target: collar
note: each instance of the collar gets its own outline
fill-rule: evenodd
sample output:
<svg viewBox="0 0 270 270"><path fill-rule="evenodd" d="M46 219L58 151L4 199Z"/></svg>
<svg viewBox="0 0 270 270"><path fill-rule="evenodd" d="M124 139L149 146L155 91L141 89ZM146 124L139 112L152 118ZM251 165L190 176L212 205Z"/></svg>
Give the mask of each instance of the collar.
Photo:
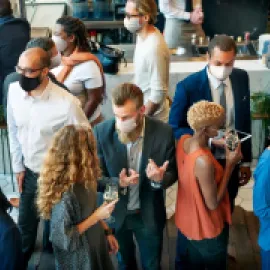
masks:
<svg viewBox="0 0 270 270"><path fill-rule="evenodd" d="M41 95L37 97L34 97L30 95L25 91L21 88L23 92L23 95L25 99L30 98L34 99L35 100L47 100L49 97L53 82L49 79L48 83Z"/></svg>
<svg viewBox="0 0 270 270"><path fill-rule="evenodd" d="M230 81L228 76L224 81L221 81L219 80L211 74L209 70L209 66L207 66L207 76L209 80L210 84L214 89L218 89L219 86L223 83L227 86L228 86Z"/></svg>

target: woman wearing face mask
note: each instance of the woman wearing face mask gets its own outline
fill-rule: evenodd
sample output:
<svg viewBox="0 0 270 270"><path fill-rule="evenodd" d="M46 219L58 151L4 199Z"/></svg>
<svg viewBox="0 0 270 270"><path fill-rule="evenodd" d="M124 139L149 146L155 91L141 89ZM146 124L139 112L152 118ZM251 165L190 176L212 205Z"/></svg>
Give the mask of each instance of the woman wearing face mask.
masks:
<svg viewBox="0 0 270 270"><path fill-rule="evenodd" d="M180 231L187 239L187 257L188 269L197 270L204 269L213 270L220 269L218 270L226 269L228 234L228 226L231 222L231 217L230 204L227 189L227 185L231 174L236 164L240 161L242 156L240 146L233 152L226 149L226 165L224 171L212 154L208 146L209 139L218 135L219 128L224 124L225 118L224 110L220 105L213 102L201 101L192 106L189 110L187 116L188 123L194 131L194 135L183 135L179 141L177 147L177 160L179 179L177 204L176 207L176 225Z"/></svg>
<svg viewBox="0 0 270 270"><path fill-rule="evenodd" d="M72 94L79 98L85 113L89 119L92 126L102 121L103 119L101 113L101 103L105 94L105 80L102 67L97 57L90 53L90 48L88 42L86 28L81 20L68 16L64 16L57 20L52 39L53 39L59 52L62 54L62 61L60 66L52 70L58 80L66 85Z"/></svg>
<svg viewBox="0 0 270 270"><path fill-rule="evenodd" d="M57 49L55 44L53 40L51 38L43 37L38 37L40 38L36 38L29 41L26 46L26 49L35 48L41 48L47 52L49 54L51 62L50 69L54 68L60 65L61 61L61 56Z"/></svg>

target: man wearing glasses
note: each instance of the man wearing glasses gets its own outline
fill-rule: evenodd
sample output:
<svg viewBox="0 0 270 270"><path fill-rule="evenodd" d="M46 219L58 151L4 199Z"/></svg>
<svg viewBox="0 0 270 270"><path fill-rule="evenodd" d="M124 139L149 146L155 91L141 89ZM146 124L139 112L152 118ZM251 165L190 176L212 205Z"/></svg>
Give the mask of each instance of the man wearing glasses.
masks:
<svg viewBox="0 0 270 270"><path fill-rule="evenodd" d="M134 68L135 72L134 83L143 91L145 110L146 115L151 116L162 121L167 122L169 113L169 103L167 99L169 82L169 67L170 55L169 50L162 35L158 29L154 27L157 15L157 6L155 0L128 0L125 9L126 15L124 21L124 26L132 33L136 34L137 39L134 57Z"/></svg>
<svg viewBox="0 0 270 270"><path fill-rule="evenodd" d="M21 232L22 237L23 257L24 263L21 269L27 269L28 262L34 249L37 230L39 220L35 205L35 198L39 174L47 148L56 132L63 127L70 124L84 124L89 125L84 113L79 105L79 101L65 90L52 82L48 76L50 61L49 54L40 48L33 48L25 51L20 57L16 70L20 75L19 81L11 84L8 92L7 121L9 133L10 149L12 156L12 160L13 170L16 176L20 193L21 193L18 224Z"/></svg>

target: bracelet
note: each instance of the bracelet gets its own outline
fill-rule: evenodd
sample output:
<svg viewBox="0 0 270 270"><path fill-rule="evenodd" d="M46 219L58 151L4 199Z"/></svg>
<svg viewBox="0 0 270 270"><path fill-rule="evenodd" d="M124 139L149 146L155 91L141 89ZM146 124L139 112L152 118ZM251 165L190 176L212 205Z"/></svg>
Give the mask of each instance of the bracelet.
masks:
<svg viewBox="0 0 270 270"><path fill-rule="evenodd" d="M104 230L105 236L114 235L115 233L115 229L113 228L109 228Z"/></svg>

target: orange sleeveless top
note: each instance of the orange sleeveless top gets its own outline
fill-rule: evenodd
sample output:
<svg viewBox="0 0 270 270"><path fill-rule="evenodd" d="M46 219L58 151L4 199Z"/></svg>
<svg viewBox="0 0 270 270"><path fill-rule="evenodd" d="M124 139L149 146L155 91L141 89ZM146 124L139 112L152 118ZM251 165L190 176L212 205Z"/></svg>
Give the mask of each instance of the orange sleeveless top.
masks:
<svg viewBox="0 0 270 270"><path fill-rule="evenodd" d="M217 208L214 210L209 210L206 205L200 189L200 186L194 174L194 171L197 158L201 156L208 156L214 164L215 172L215 179L218 186L223 176L223 168L216 160L209 149L202 148L188 154L184 150L184 141L192 136L188 135L183 135L179 141L177 146L176 155L178 170L178 193L176 207L175 221L178 228L186 237L192 240L197 240L208 239L216 237L222 232L225 222L231 225L231 217L229 197L227 192Z"/></svg>

